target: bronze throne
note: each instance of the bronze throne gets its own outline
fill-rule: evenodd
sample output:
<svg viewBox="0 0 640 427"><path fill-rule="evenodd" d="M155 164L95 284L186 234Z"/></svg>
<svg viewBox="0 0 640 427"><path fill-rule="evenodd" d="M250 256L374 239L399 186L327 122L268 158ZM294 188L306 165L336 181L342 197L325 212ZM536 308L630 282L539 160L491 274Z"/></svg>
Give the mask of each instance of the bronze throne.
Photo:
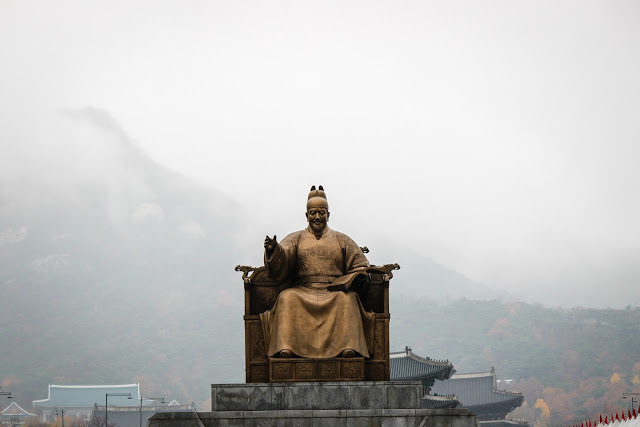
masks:
<svg viewBox="0 0 640 427"><path fill-rule="evenodd" d="M274 358L266 356L265 345L260 316L262 312L271 309L281 291L290 285L276 282L269 277L264 267L236 266L235 270L243 272L245 311L244 317L245 329L245 355L246 383L313 381L390 381L389 352L389 282L393 276L392 271L400 268L398 264L388 264L381 267L372 267L369 271L369 285L366 294L360 296L366 309L375 313L374 339L371 357L317 359L297 358Z"/></svg>

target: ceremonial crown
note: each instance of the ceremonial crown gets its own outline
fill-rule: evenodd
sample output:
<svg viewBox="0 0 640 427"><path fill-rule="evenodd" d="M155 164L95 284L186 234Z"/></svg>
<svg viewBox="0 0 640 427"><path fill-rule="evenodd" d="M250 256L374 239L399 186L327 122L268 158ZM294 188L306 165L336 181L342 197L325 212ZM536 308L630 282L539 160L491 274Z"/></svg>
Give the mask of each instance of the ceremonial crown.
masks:
<svg viewBox="0 0 640 427"><path fill-rule="evenodd" d="M315 185L313 185L308 196L308 200L314 197L320 197L325 199L326 200L327 198L322 185L320 185L317 190Z"/></svg>

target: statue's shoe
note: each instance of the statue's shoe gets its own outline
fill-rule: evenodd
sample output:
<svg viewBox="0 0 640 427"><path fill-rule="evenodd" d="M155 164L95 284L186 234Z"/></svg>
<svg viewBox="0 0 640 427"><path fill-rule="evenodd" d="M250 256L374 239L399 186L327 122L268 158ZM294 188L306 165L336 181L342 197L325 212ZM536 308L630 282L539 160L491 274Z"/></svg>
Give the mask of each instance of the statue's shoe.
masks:
<svg viewBox="0 0 640 427"><path fill-rule="evenodd" d="M350 349L346 349L341 352L340 357L347 358L352 358L356 356L356 354L354 350Z"/></svg>
<svg viewBox="0 0 640 427"><path fill-rule="evenodd" d="M283 349L285 350L281 350L278 354L277 357L282 358L290 358L294 357L294 356L292 351L288 349Z"/></svg>

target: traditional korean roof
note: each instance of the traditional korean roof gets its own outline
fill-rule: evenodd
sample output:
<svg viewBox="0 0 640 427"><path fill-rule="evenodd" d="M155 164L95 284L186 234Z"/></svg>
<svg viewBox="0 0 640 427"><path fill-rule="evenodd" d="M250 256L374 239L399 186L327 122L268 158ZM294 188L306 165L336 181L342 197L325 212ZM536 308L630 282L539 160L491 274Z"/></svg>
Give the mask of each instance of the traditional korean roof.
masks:
<svg viewBox="0 0 640 427"><path fill-rule="evenodd" d="M436 381L431 389L434 394L450 395L452 394L457 396L464 407L471 409L500 403L504 403L514 408L520 406L524 399L521 393L497 390L496 383L495 371L492 367L490 371L486 372L463 374L453 374L449 379L442 381Z"/></svg>
<svg viewBox="0 0 640 427"><path fill-rule="evenodd" d="M444 396L428 395L424 395L422 401L422 408L427 409L441 409L456 408L460 406L460 403L456 396Z"/></svg>
<svg viewBox="0 0 640 427"><path fill-rule="evenodd" d="M13 402L0 413L1 416L10 417L17 417L36 416L36 415L28 412L22 408L14 402Z"/></svg>
<svg viewBox="0 0 640 427"><path fill-rule="evenodd" d="M49 397L45 399L33 401L34 407L51 407L55 408L74 407L92 407L96 404L104 404L106 393L131 393L132 399L129 399L125 396L109 396L107 403L122 406L138 406L140 403L139 384L114 385L49 385L48 393Z"/></svg>
<svg viewBox="0 0 640 427"><path fill-rule="evenodd" d="M452 364L448 361L440 361L422 357L414 354L410 348L406 347L405 351L390 353L390 376L392 381L403 381L431 379L438 379L443 380L449 378L451 374L455 371Z"/></svg>

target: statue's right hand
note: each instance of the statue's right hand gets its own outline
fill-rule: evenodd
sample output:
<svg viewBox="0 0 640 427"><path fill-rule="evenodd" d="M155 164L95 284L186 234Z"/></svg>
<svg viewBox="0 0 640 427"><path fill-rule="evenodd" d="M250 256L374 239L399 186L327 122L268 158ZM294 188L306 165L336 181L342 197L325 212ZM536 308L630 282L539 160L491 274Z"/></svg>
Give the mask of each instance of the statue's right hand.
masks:
<svg viewBox="0 0 640 427"><path fill-rule="evenodd" d="M272 240L268 235L267 235L264 242L264 247L267 252L267 253L271 253L275 249L278 244L276 239L276 235L275 234Z"/></svg>

